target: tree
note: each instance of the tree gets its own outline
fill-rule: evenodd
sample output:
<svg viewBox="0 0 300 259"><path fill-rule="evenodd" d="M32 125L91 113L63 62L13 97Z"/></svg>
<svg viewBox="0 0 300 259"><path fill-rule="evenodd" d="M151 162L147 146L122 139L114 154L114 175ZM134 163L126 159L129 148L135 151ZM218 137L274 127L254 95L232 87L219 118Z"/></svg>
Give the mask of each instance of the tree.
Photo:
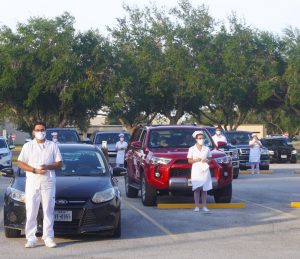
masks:
<svg viewBox="0 0 300 259"><path fill-rule="evenodd" d="M108 42L96 32L92 31L76 34L73 25L75 19L66 12L62 15L51 20L40 18L31 18L27 24L18 24L16 33L6 27L2 27L0 34L0 103L5 105L12 111L13 115L21 129L30 131L35 120L45 120L48 126L55 126L62 127L68 125L76 126L84 130L88 125L90 117L94 117L103 104L103 97L106 85L110 72L107 63L110 54Z"/></svg>

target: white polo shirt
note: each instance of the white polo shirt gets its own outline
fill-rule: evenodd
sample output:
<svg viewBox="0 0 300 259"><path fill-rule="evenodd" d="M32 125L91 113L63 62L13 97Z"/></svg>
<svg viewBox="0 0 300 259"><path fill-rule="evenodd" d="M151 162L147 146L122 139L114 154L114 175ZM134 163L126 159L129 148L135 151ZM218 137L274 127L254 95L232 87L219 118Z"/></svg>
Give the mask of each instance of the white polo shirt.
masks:
<svg viewBox="0 0 300 259"><path fill-rule="evenodd" d="M42 165L48 165L57 162L62 161L62 157L57 144L51 141L46 140L44 143L40 144L34 139L29 142L25 143L22 149L18 158L18 161L24 162L30 166L35 168L40 169ZM55 177L55 170L48 170L45 174L41 175L39 174L27 173L26 176L29 179L43 179L47 178L51 178Z"/></svg>

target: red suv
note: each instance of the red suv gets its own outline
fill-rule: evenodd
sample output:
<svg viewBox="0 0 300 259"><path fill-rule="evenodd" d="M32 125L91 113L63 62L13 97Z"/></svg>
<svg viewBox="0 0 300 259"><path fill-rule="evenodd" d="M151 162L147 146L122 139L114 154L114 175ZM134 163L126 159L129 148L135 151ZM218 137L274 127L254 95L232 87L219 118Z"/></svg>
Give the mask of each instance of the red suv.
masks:
<svg viewBox="0 0 300 259"><path fill-rule="evenodd" d="M137 197L139 190L141 190L142 203L146 206L152 206L156 204L157 193L161 193L192 192L191 179L191 164L188 164L187 157L188 148L194 145L195 141L192 137L192 133L197 130L202 130L205 135L205 145L211 148L212 152L212 160L210 164L210 170L213 182L213 189L207 193L214 196L215 202L220 203L230 203L232 194L232 171L231 158L222 151L216 149L215 145L208 132L207 129L195 126L169 126L141 126L136 128L133 133L129 143L125 159L125 166L127 170L125 177L125 182L126 196L130 198Z"/></svg>

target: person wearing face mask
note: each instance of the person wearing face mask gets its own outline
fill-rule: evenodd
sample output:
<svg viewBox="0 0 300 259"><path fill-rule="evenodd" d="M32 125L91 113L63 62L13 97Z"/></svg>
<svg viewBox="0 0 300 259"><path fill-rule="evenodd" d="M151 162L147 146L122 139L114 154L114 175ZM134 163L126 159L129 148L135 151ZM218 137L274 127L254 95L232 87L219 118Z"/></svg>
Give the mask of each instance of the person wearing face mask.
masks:
<svg viewBox="0 0 300 259"><path fill-rule="evenodd" d="M52 139L52 141L58 144L59 143L58 140L58 133L57 132L53 132L51 133Z"/></svg>
<svg viewBox="0 0 300 259"><path fill-rule="evenodd" d="M259 140L256 134L254 132L251 136L252 138L249 142L250 151L249 158L249 162L251 166L251 172L253 175L256 171L257 174L259 174L259 167L261 152L262 143Z"/></svg>
<svg viewBox="0 0 300 259"><path fill-rule="evenodd" d="M202 204L202 209L204 213L208 213L209 211L206 206L207 192L212 189L212 181L209 168L209 164L211 160L211 153L209 148L204 145L204 141L205 137L203 131L195 131L192 135L196 142L194 146L190 147L188 153L187 157L188 159L188 163L192 164L191 174L192 190L194 191L194 195L195 207L194 211L197 212L199 211L199 206L200 194L201 192Z"/></svg>
<svg viewBox="0 0 300 259"><path fill-rule="evenodd" d="M215 130L216 133L215 134L212 138L216 146L218 146L218 142L223 142L227 144L227 140L225 136L221 134L221 129L220 127L216 127Z"/></svg>
<svg viewBox="0 0 300 259"><path fill-rule="evenodd" d="M126 150L128 145L126 141L124 141L124 134L122 133L119 134L120 142L119 140L116 144L117 155L116 160L116 166L118 167L122 167L124 166L125 150Z"/></svg>
<svg viewBox="0 0 300 259"><path fill-rule="evenodd" d="M24 144L22 149L18 158L18 166L26 172L26 184L25 188L26 210L26 222L25 231L27 242L25 245L26 248L32 248L36 246L37 242L36 232L37 230L37 217L40 205L42 202L43 214L43 234L42 238L46 246L51 248L56 247L56 243L54 241L54 229L53 231L54 219L55 193L55 170L61 168L62 164L62 157L60 152L56 143L45 139L46 133L46 127L44 122L36 122L33 127L33 133L34 139Z"/></svg>

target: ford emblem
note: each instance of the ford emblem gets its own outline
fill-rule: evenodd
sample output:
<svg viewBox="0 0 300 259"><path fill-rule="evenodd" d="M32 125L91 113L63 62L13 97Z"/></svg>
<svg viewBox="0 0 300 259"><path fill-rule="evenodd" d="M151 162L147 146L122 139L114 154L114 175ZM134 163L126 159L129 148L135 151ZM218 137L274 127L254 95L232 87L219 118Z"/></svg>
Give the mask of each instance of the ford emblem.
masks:
<svg viewBox="0 0 300 259"><path fill-rule="evenodd" d="M64 205L68 204L68 201L67 200L59 199L58 201L57 199L55 203L58 205Z"/></svg>

